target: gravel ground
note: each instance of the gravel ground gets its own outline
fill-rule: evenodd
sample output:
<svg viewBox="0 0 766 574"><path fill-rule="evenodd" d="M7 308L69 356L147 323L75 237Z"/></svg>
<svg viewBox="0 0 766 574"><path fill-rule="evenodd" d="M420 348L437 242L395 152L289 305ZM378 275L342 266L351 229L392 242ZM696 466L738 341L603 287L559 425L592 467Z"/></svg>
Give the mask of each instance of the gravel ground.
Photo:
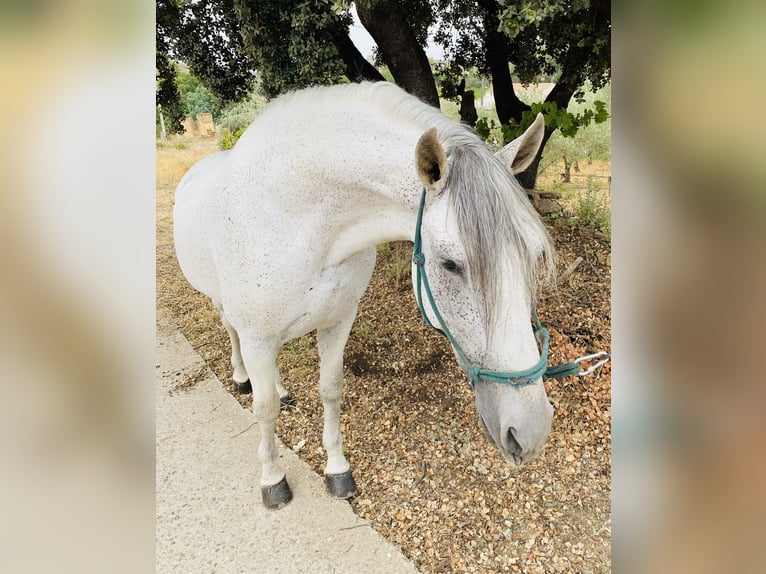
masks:
<svg viewBox="0 0 766 574"><path fill-rule="evenodd" d="M341 424L347 452L361 493L350 502L354 510L413 560L421 572L610 572L611 374L609 363L592 376L546 381L548 395L555 409L552 431L541 457L520 469L510 469L480 430L471 392L445 340L425 326L419 316L409 278L410 244L404 243L381 247L374 277L361 305L345 354L346 379ZM583 261L556 292L544 298L537 312L551 334L551 363L564 362L596 350L610 350L610 249L587 228L572 227L561 217L548 227L557 246L560 272L581 256ZM230 381L229 342L212 305L185 283L175 260L170 232L173 184L159 182L157 225L158 304L170 312L187 337L223 381ZM312 334L286 345L278 360L284 383L298 403L280 415L277 434L320 474L326 461L321 444L321 402L318 395L318 359ZM238 397L244 407L250 408L250 396Z"/></svg>

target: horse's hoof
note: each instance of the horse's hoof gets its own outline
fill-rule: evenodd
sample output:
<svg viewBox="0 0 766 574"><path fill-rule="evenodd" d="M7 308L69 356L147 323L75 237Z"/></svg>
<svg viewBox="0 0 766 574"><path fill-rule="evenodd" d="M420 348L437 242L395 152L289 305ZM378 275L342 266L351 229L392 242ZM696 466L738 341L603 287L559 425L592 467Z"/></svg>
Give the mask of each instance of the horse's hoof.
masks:
<svg viewBox="0 0 766 574"><path fill-rule="evenodd" d="M292 499L293 495L285 476L281 481L274 485L263 487L261 487L263 504L268 510L277 510L282 508L288 504Z"/></svg>
<svg viewBox="0 0 766 574"><path fill-rule="evenodd" d="M281 410L285 410L295 405L296 401L289 395L287 395L283 397L280 397L280 408Z"/></svg>
<svg viewBox="0 0 766 574"><path fill-rule="evenodd" d="M325 482L327 490L332 497L340 499L347 499L351 498L357 494L357 487L351 472L350 470L340 474L325 475Z"/></svg>
<svg viewBox="0 0 766 574"><path fill-rule="evenodd" d="M243 383L240 383L235 381L235 385L237 390L240 394L248 394L252 393L252 388L250 380L248 380Z"/></svg>

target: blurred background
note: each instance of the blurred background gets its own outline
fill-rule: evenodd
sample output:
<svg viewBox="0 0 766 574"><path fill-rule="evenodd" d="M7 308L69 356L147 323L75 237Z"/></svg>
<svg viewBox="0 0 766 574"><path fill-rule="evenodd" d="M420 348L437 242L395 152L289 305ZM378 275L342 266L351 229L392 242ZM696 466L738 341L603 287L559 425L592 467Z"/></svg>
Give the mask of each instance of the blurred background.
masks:
<svg viewBox="0 0 766 574"><path fill-rule="evenodd" d="M0 572L148 572L154 566L153 367L154 351L154 4L146 1L44 0L3 2L0 6L0 122L0 395L0 528L3 550L0 554Z"/></svg>
<svg viewBox="0 0 766 574"><path fill-rule="evenodd" d="M154 190L155 116L154 3L110 0L4 1L0 37L0 116L3 128L0 145L0 498L3 548L0 571L147 572L154 563L153 381L154 365ZM766 429L762 326L766 320L766 182L764 149L766 86L765 5L760 2L649 2L613 5L613 349L613 559L615 572L763 572L765 567L762 520L766 512Z"/></svg>
<svg viewBox="0 0 766 574"><path fill-rule="evenodd" d="M766 283L766 180L763 138L765 120L757 111L766 100L766 49L762 32L766 6L753 2L639 2L614 4L613 205L613 344L613 563L615 572L762 572L766 566L762 521L766 512L764 384L762 357Z"/></svg>

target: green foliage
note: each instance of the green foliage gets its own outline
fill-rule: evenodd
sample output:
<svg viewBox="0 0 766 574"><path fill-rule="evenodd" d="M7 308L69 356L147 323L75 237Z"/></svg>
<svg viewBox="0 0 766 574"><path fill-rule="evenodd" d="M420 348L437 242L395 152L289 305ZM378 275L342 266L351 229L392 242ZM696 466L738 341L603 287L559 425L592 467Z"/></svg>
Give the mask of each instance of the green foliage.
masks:
<svg viewBox="0 0 766 574"><path fill-rule="evenodd" d="M360 341L364 341L369 343L375 341L377 337L376 336L375 331L372 324L368 321L359 321L354 324L353 333L354 338Z"/></svg>
<svg viewBox="0 0 766 574"><path fill-rule="evenodd" d="M607 0L497 0L504 9L500 15L500 27L510 39L510 49L514 55L515 72L522 82L531 82L541 73L551 74L558 71L557 83L577 87L582 87L587 79L596 90L608 82L611 74L611 2ZM585 95L581 88L575 91L575 98L579 100Z"/></svg>
<svg viewBox="0 0 766 574"><path fill-rule="evenodd" d="M233 0L198 0L191 2L184 0L156 0L156 35L157 103L161 105L168 133L178 133L183 131L181 124L184 115L202 111L215 114L220 107L220 101L227 102L240 98L252 85L251 65L241 49L241 41L233 8ZM187 63L193 74L179 74L174 61L180 59ZM194 92L200 86L200 79L212 96L201 91L186 101L182 101L182 95Z"/></svg>
<svg viewBox="0 0 766 574"><path fill-rule="evenodd" d="M398 287L404 281L411 275L411 244L404 242L392 242L377 245L378 261L380 265L384 267L387 279Z"/></svg>
<svg viewBox="0 0 766 574"><path fill-rule="evenodd" d="M575 217L578 224L589 226L602 231L606 236L609 241L611 237L611 209L610 204L606 196L599 192L598 188L592 178L588 178L588 184L585 193L580 198L574 212Z"/></svg>
<svg viewBox="0 0 766 574"><path fill-rule="evenodd" d="M588 8L589 0L497 0L501 8L500 19L502 31L510 38L514 38L520 33L529 27L544 21L552 19L563 12L569 11L576 12Z"/></svg>
<svg viewBox="0 0 766 574"><path fill-rule="evenodd" d="M494 119L486 117L482 117L477 120L475 127L476 132L485 140L492 143L495 143L496 138L494 134L501 126Z"/></svg>
<svg viewBox="0 0 766 574"><path fill-rule="evenodd" d="M544 77L573 86L581 86L587 78L598 89L609 79L611 66L611 25L610 2L606 0L491 0L478 2L470 0L431 0L434 12L439 14L439 21L435 23L434 40L444 48L451 64L464 69L477 68L481 74L489 74L488 53L502 51L512 65L514 77L525 83L534 83ZM493 38L491 46L489 42L493 30L500 30L505 39Z"/></svg>
<svg viewBox="0 0 766 574"><path fill-rule="evenodd" d="M483 117L478 120L475 129L482 138L494 145L510 141L522 133L534 120L537 111L543 111L546 126L555 130L546 144L538 168L541 173L554 163L563 160L566 166L572 166L578 161L595 159L607 161L611 160L611 128L609 120L609 107L611 100L611 86L607 85L593 94L583 102L572 102L567 110L560 110L554 102L532 103L531 110L522 114L522 123L503 126L490 117Z"/></svg>
<svg viewBox="0 0 766 574"><path fill-rule="evenodd" d="M573 102L569 107L571 115L573 119L569 120L577 124L577 130L573 134L571 126L567 129L554 132L546 145L540 165L542 171L555 162L563 159L567 163L573 164L578 161L588 159L597 159L607 161L611 160L611 127L609 119L609 107L611 100L611 86L607 85L596 92L588 99L582 102ZM549 119L546 115L546 125Z"/></svg>
<svg viewBox="0 0 766 574"><path fill-rule="evenodd" d="M220 150L227 150L233 148L236 143L247 128L245 125L233 131L228 128L221 128L219 143Z"/></svg>
<svg viewBox="0 0 766 574"><path fill-rule="evenodd" d="M156 92L156 123L158 131L161 125L160 114L162 114L167 132L171 134L183 132L182 122L184 117L184 112L175 82L175 68L165 55L157 51L156 56L157 69L156 76L157 87Z"/></svg>
<svg viewBox="0 0 766 574"><path fill-rule="evenodd" d="M411 272L411 258L409 254L406 254L394 260L388 268L386 272L387 278L398 286L400 285L402 281L409 277Z"/></svg>
<svg viewBox="0 0 766 574"><path fill-rule="evenodd" d="M177 58L185 62L193 74L224 103L239 100L252 89L254 78L252 73L253 63L244 47L239 21L235 7L235 0L157 0L159 9L159 4L176 4L178 13L177 20L168 32Z"/></svg>
<svg viewBox="0 0 766 574"><path fill-rule="evenodd" d="M181 97L194 91L202 84L199 78L190 72L187 66L176 63L175 66L176 69L175 82Z"/></svg>
<svg viewBox="0 0 766 574"><path fill-rule="evenodd" d="M246 99L239 102L228 105L222 110L218 124L219 126L235 131L243 127L247 127L253 121L257 114L266 104L266 99L253 93Z"/></svg>
<svg viewBox="0 0 766 574"><path fill-rule="evenodd" d="M605 122L609 117L605 103L601 101L593 101L594 109L587 108L575 114L567 109L560 109L556 103L552 101L533 103L531 109L523 112L520 124L512 121L509 125L502 126L503 134L505 141L509 141L520 135L531 125L538 113L542 113L547 127L559 131L563 136L571 138L577 133L580 128L587 126L594 122L598 124Z"/></svg>
<svg viewBox="0 0 766 574"><path fill-rule="evenodd" d="M577 137L580 141L585 151L585 157L589 160L595 160L611 161L611 129L607 122L602 124L593 124L584 128L578 133Z"/></svg>
<svg viewBox="0 0 766 574"><path fill-rule="evenodd" d="M223 109L217 122L220 129L220 134L219 145L222 150L231 149L254 119L259 111L266 103L266 99L253 93L246 99L238 103L231 104Z"/></svg>
<svg viewBox="0 0 766 574"><path fill-rule="evenodd" d="M219 121L218 120L222 105L220 99L208 88L202 83L200 79L190 72L186 66L173 63L175 70L175 85L177 90L179 102L182 110L183 116L194 118L200 113L211 113L215 121Z"/></svg>
<svg viewBox="0 0 766 574"><path fill-rule="evenodd" d="M434 76L439 92L440 98L454 100L460 98L460 84L464 77L463 71L446 63L435 63L433 67Z"/></svg>
<svg viewBox="0 0 766 574"><path fill-rule="evenodd" d="M209 89L200 84L193 91L183 94L181 98L186 116L196 118L197 114L204 113L211 113L216 122L219 116L221 104L220 99L215 96Z"/></svg>
<svg viewBox="0 0 766 574"><path fill-rule="evenodd" d="M564 160L566 164L571 164L587 156L587 151L579 134L575 137L567 137L559 133L554 133L551 137L546 147L544 154L544 158L550 158L550 161L546 162L547 166L557 161Z"/></svg>
<svg viewBox="0 0 766 574"><path fill-rule="evenodd" d="M178 11L173 3L165 0L157 0L156 13L156 49L155 53L156 75L156 121L159 131L160 119L160 113L162 113L168 134L183 132L182 122L184 114L175 80L176 76L176 68L171 60L172 42L170 38L171 31L178 20Z"/></svg>
<svg viewBox="0 0 766 574"><path fill-rule="evenodd" d="M344 66L336 47L335 40L339 35L346 34L352 18L346 9L335 10L330 2L322 0L279 0L267 2L260 0L236 0L243 41L248 54L258 71L261 90L266 97L271 98L281 93L315 84L329 84L339 82L344 74Z"/></svg>
<svg viewBox="0 0 766 574"><path fill-rule="evenodd" d="M607 117L606 106L598 104L576 112L570 109L573 95L575 103L585 98L585 85L598 89L608 82L611 72L611 16L609 0L490 0L478 2L470 0L432 0L440 17L434 36L444 49L451 66L457 69L477 69L479 73L493 78L499 120L490 117L479 119L477 129L484 138L499 143L510 141L528 127L540 110L545 115L548 134L556 128L569 137L592 122L603 122ZM555 89L537 101L523 101L511 87L508 66L513 80L528 84L546 80L556 83ZM529 170L518 177L526 187L534 187L537 164L533 163Z"/></svg>

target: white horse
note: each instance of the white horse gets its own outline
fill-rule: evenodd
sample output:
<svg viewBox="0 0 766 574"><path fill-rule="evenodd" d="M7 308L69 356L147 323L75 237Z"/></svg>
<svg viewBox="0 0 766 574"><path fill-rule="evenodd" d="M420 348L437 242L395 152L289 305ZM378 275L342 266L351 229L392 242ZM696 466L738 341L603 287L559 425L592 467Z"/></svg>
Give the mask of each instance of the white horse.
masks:
<svg viewBox="0 0 766 574"><path fill-rule="evenodd" d="M275 357L283 343L316 329L320 364L320 392L324 409L323 444L328 456L324 474L329 492L338 499L352 497L357 490L342 445L339 421L344 348L362 296L372 275L378 243L412 239L418 219L423 273L427 272L433 299L422 302L425 318L448 329L459 360L491 369L517 371L542 362L530 318L536 290L535 277L541 260L551 267L552 249L547 232L512 174L527 168L539 147L544 126L541 115L523 135L495 154L470 130L387 82L312 88L280 97L262 111L231 151L210 155L193 166L178 185L174 215L175 243L180 266L192 286L211 298L231 339L233 378L242 391L251 381L254 412L262 431L259 452L263 501L268 508L280 508L293 498L278 458L274 423L288 392L281 386ZM521 385L472 378L482 428L511 465L518 465L538 455L551 428L552 411L539 371Z"/></svg>

